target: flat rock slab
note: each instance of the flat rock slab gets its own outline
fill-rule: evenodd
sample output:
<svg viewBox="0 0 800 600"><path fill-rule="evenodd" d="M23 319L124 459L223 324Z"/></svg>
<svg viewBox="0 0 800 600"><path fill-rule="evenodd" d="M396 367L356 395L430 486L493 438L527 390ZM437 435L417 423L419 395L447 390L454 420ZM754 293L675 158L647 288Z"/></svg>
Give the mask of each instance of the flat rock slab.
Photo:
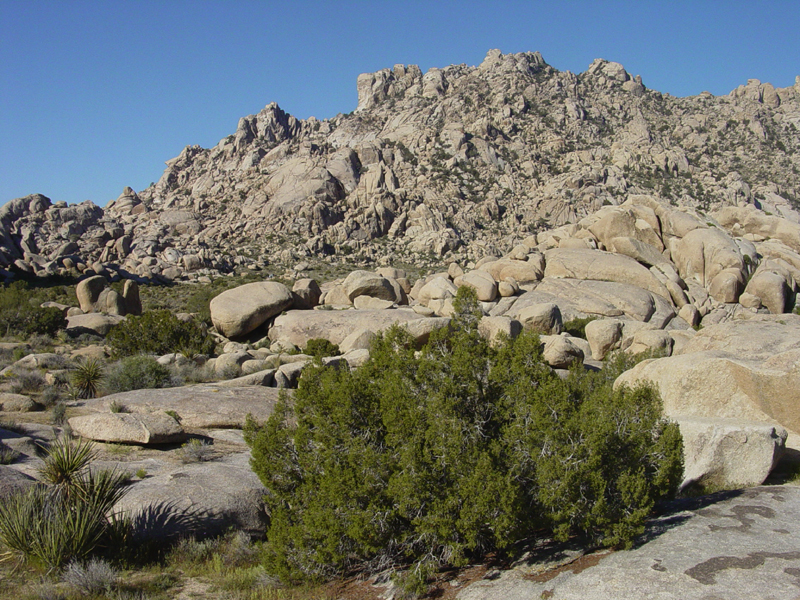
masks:
<svg viewBox="0 0 800 600"><path fill-rule="evenodd" d="M183 441L186 437L184 430L174 418L162 412L132 414L122 413L97 413L69 418L69 423L74 433L84 438L96 441L130 444L153 445L174 443Z"/></svg>
<svg viewBox="0 0 800 600"><path fill-rule="evenodd" d="M426 318L410 309L397 309L395 310L340 310L290 311L276 318L268 333L271 341L288 341L298 347L305 347L309 339L324 338L335 344L339 344L356 329L367 329L375 333L387 329L396 323L401 324Z"/></svg>
<svg viewBox="0 0 800 600"><path fill-rule="evenodd" d="M263 502L265 489L249 465L249 452L233 454L209 461L180 465L133 483L115 508L131 515L138 526L136 535L144 539L166 539L194 534L205 535L221 534L233 526L254 535L265 533L267 519Z"/></svg>
<svg viewBox="0 0 800 600"><path fill-rule="evenodd" d="M114 394L97 399L84 401L82 406L92 412L109 412L109 405L113 402L123 405L127 410L133 413L161 412L171 410L177 413L183 426L189 428L242 428L249 413L259 422L266 421L271 414L280 393L278 389L257 386L237 387L223 387L211 385L198 385L173 388L138 390Z"/></svg>
<svg viewBox="0 0 800 600"><path fill-rule="evenodd" d="M458 594L459 600L528 600L534 598L550 598L561 600L617 600L621 599L654 600L713 600L794 599L800 597L800 487L787 485L762 487L674 502L672 511L653 521L637 547L631 550L591 556L551 573L537 574L536 564L524 564L471 584Z"/></svg>

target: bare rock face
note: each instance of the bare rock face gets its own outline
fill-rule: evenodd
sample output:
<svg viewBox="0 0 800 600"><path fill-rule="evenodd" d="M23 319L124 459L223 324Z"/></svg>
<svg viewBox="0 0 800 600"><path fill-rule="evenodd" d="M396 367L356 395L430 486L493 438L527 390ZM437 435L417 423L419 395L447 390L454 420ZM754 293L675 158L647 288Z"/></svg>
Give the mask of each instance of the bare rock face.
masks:
<svg viewBox="0 0 800 600"><path fill-rule="evenodd" d="M787 430L773 424L743 421L739 420L680 417L676 419L679 425L684 442L684 480L680 488L695 484L714 489L727 489L749 487L761 485L784 454Z"/></svg>
<svg viewBox="0 0 800 600"><path fill-rule="evenodd" d="M575 363L582 363L584 359L584 352L569 337L563 336L543 336L544 343L543 358L548 365L555 369L567 369Z"/></svg>
<svg viewBox="0 0 800 600"><path fill-rule="evenodd" d="M210 304L211 319L214 325L220 333L229 338L235 338L243 336L260 326L268 319L278 314L292 304L293 299L291 293L285 285L275 282L257 282L244 285L224 292L214 298Z"/></svg>
<svg viewBox="0 0 800 600"><path fill-rule="evenodd" d="M550 335L553 334L560 334L563 329L562 315L557 304L553 303L541 303L539 304L533 304L520 309L516 314L516 318L525 330L533 331L537 333Z"/></svg>
<svg viewBox="0 0 800 600"><path fill-rule="evenodd" d="M292 307L295 309L311 309L319 304L322 293L318 284L315 280L308 278L296 280L292 290L292 294L294 299Z"/></svg>
<svg viewBox="0 0 800 600"><path fill-rule="evenodd" d="M622 322L612 319L591 320L585 327L586 338L590 346L592 357L598 360L602 360L610 351L616 347L622 338L623 332Z"/></svg>
<svg viewBox="0 0 800 600"><path fill-rule="evenodd" d="M131 444L148 445L156 445L185 441L186 435L180 424L172 417L164 413L141 413L137 414L117 413L95 413L95 414L73 417L69 419L69 423L74 433L82 437L96 441Z"/></svg>
<svg viewBox="0 0 800 600"><path fill-rule="evenodd" d="M311 311L289 311L276 319L269 331L269 338L274 342L279 341L291 343L298 347L305 347L309 339L320 338L326 339L335 344L339 344L349 335L356 330L365 329L376 333L388 328L392 325L427 319L412 310L403 308L395 310L333 310Z"/></svg>

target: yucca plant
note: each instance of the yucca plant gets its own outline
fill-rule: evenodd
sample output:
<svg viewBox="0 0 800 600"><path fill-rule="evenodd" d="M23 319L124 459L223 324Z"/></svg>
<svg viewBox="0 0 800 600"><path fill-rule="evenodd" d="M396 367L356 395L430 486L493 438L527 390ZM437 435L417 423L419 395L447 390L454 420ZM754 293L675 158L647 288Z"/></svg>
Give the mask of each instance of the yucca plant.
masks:
<svg viewBox="0 0 800 600"><path fill-rule="evenodd" d="M72 384L76 390L79 398L84 399L93 398L97 396L100 384L104 377L104 370L101 361L94 359L88 359L78 365L72 376Z"/></svg>
<svg viewBox="0 0 800 600"><path fill-rule="evenodd" d="M127 522L111 512L112 508L125 494L126 473L105 470L92 471L89 467L96 454L92 443L61 440L51 445L39 473L45 485L38 485L12 497L0 507L0 540L11 549L19 551L27 558L36 558L49 567L59 567L70 560L84 558L108 538L121 539L120 525Z"/></svg>

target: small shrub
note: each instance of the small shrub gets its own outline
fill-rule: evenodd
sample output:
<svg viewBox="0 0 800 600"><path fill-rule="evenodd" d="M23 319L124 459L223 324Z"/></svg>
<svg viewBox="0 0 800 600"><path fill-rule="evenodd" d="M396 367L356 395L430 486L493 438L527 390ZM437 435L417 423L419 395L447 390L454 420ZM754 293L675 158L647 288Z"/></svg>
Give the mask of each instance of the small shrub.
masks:
<svg viewBox="0 0 800 600"><path fill-rule="evenodd" d="M30 393L34 393L39 391L43 388L45 381L42 373L37 370L21 369L17 369L17 381L22 392Z"/></svg>
<svg viewBox="0 0 800 600"><path fill-rule="evenodd" d="M41 308L41 298L37 298L37 293L29 288L24 282L15 282L7 286L0 286L0 333L7 336L12 335L28 338L35 335L41 335L54 336L61 329L66 328L66 319L61 311L56 308Z"/></svg>
<svg viewBox="0 0 800 600"><path fill-rule="evenodd" d="M143 479L146 477L147 473L146 469L142 468L140 468L135 472L135 476L139 479Z"/></svg>
<svg viewBox="0 0 800 600"><path fill-rule="evenodd" d="M596 319L596 317L588 317L584 318L578 318L572 319L563 323L563 330L571 335L571 336L586 339L585 327L590 322Z"/></svg>
<svg viewBox="0 0 800 600"><path fill-rule="evenodd" d="M337 356L341 354L338 345L331 343L329 340L322 338L309 339L304 350L304 353L318 359L333 356Z"/></svg>
<svg viewBox="0 0 800 600"><path fill-rule="evenodd" d="M113 357L120 357L141 354L150 354L161 355L178 352L188 355L209 354L214 350L215 342L208 334L205 325L194 321L184 322L167 310L147 311L140 316L128 316L126 320L113 328L106 337L106 343L111 347Z"/></svg>
<svg viewBox="0 0 800 600"><path fill-rule="evenodd" d="M212 446L208 441L197 438L192 438L177 451L178 458L184 463L191 463L207 461L213 457L214 451Z"/></svg>
<svg viewBox="0 0 800 600"><path fill-rule="evenodd" d="M5 465L13 464L20 455L20 453L4 444L5 443L0 442L0 464Z"/></svg>
<svg viewBox="0 0 800 600"><path fill-rule="evenodd" d="M64 424L66 415L66 404L59 402L52 407L51 414L51 422L55 425L60 426Z"/></svg>
<svg viewBox="0 0 800 600"><path fill-rule="evenodd" d="M182 420L180 416L175 410L169 409L170 410L165 410L164 412L171 417L179 424L180 424Z"/></svg>
<svg viewBox="0 0 800 600"><path fill-rule="evenodd" d="M127 413L128 411L127 407L121 403L116 400L112 400L109 405L110 412L115 413Z"/></svg>
<svg viewBox="0 0 800 600"><path fill-rule="evenodd" d="M72 561L68 564L61 577L61 581L85 596L111 592L117 581L118 577L117 571L107 562L96 558L93 558L87 562Z"/></svg>
<svg viewBox="0 0 800 600"><path fill-rule="evenodd" d="M78 398L83 399L95 398L98 393L100 384L104 378L104 369L102 363L96 359L90 358L78 364L72 375L72 384Z"/></svg>
<svg viewBox="0 0 800 600"><path fill-rule="evenodd" d="M170 387L171 383L171 373L168 367L159 364L154 357L145 355L125 357L111 368L107 374L104 386L105 391L110 394L140 389L150 389Z"/></svg>
<svg viewBox="0 0 800 600"><path fill-rule="evenodd" d="M41 404L46 408L53 407L59 402L60 398L60 391L56 386L48 385L42 391L40 399Z"/></svg>

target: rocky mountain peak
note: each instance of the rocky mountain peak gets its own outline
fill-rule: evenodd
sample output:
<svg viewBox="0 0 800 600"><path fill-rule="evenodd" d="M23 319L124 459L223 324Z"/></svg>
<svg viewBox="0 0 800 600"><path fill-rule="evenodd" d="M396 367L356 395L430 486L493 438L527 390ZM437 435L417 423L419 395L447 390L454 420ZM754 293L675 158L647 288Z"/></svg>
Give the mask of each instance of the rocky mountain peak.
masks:
<svg viewBox="0 0 800 600"><path fill-rule="evenodd" d="M453 65L421 71L417 65L398 65L357 77L358 105L354 112L327 119L297 119L272 102L257 114L241 118L234 132L209 149L190 145L169 162L159 182L137 193L128 189L105 209L79 209L97 217L92 225L107 233L90 239L78 232L79 264L128 260L127 270L186 276L181 256L212 271L271 260L291 263L310 257L367 264L383 260L435 265L443 260L476 261L489 254L501 255L534 233L579 222L604 206L622 205L631 195L646 195L666 205L707 213L727 206L748 205L800 222L800 83L781 89L754 79L725 96L701 95L679 98L648 89L619 63L597 58L583 73L560 72L547 64L538 52L507 54L491 49L479 66ZM24 237L59 263L58 249L74 235L38 225L51 208L30 196L4 206L7 264L24 255L19 241ZM177 261L163 262L166 249L171 257ZM89 248L89 239L103 240Z"/></svg>

